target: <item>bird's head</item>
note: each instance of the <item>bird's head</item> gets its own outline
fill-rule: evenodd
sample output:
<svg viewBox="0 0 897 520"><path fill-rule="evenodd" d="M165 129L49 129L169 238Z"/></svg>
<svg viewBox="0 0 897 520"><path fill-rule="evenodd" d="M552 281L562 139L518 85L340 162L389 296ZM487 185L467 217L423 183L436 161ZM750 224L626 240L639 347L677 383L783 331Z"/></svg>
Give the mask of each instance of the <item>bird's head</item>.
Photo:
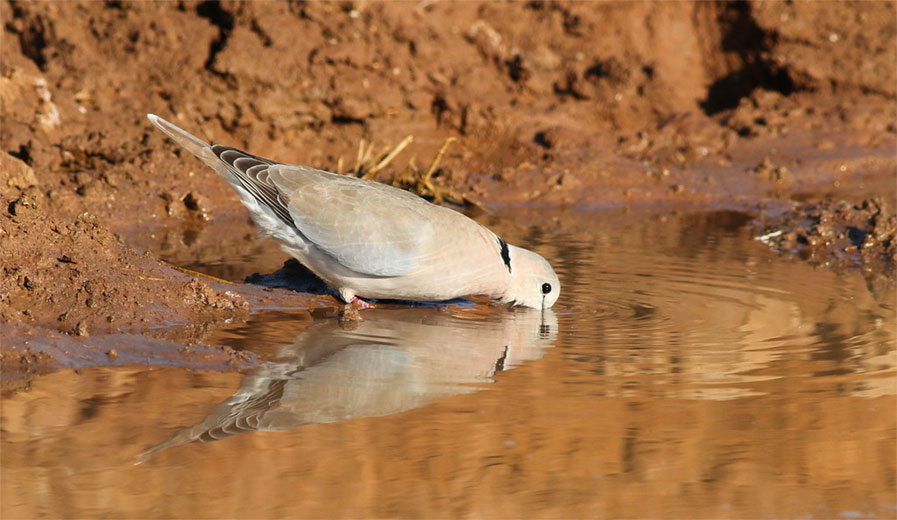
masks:
<svg viewBox="0 0 897 520"><path fill-rule="evenodd" d="M560 282L550 264L539 254L514 246L510 246L509 251L511 270L511 280L507 291L502 301L506 303L541 309L553 307L560 293Z"/></svg>

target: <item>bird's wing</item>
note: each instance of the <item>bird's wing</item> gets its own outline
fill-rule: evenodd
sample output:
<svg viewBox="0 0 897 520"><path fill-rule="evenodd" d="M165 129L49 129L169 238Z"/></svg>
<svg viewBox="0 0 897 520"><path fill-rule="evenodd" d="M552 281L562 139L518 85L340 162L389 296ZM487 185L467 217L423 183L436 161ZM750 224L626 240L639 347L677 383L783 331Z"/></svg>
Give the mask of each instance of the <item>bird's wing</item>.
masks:
<svg viewBox="0 0 897 520"><path fill-rule="evenodd" d="M437 232L443 227L450 226L455 212L433 205L406 191L370 181L330 173L305 167L279 164L268 167L267 175L285 198L294 225L308 240L333 257L342 265L362 274L387 277L405 274L422 263L439 255Z"/></svg>
<svg viewBox="0 0 897 520"><path fill-rule="evenodd" d="M414 268L426 253L433 226L433 216L447 210L432 205L408 192L373 182L335 174L307 167L279 164L230 147L215 145L211 148L235 180L261 204L267 207L285 223L294 228L306 239L331 256L344 266L361 274L377 276L398 276Z"/></svg>
<svg viewBox="0 0 897 520"><path fill-rule="evenodd" d="M220 145L212 145L211 150L221 161L230 175L225 177L234 181L252 195L261 204L267 207L289 226L293 226L293 224L286 202L276 186L269 177L269 167L275 164L273 161L252 155L232 147Z"/></svg>

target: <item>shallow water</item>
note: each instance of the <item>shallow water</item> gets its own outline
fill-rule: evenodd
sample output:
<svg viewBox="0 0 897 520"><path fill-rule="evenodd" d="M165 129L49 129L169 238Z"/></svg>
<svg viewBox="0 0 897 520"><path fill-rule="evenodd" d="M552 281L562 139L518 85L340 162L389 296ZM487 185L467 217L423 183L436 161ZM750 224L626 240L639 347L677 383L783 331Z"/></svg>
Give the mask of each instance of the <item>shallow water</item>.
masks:
<svg viewBox="0 0 897 520"><path fill-rule="evenodd" d="M718 213L649 218L603 213L557 215L551 219L516 216L486 219L508 242L531 247L553 261L564 287L555 310L544 313L462 304L445 308L384 306L364 313L365 321L349 325L303 313L265 312L209 338L209 342L257 352L262 363L242 374L134 367L65 371L34 380L30 390L8 396L2 403L2 489L0 517L19 517L590 517L750 518L895 516L897 512L897 401L894 286L868 285L858 272L834 273L778 257L752 238L742 214ZM231 280L278 268L285 257L272 245L218 226L207 228L186 243L178 233L152 245L175 263Z"/></svg>

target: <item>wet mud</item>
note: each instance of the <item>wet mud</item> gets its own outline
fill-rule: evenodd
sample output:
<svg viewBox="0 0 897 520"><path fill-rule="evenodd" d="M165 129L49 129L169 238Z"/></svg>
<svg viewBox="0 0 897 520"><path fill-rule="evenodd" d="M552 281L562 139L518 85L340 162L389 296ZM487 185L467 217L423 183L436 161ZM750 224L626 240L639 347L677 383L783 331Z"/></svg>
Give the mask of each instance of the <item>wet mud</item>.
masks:
<svg viewBox="0 0 897 520"><path fill-rule="evenodd" d="M154 112L211 141L241 147L264 157L352 174L367 157L381 157L410 135L412 141L374 178L459 202L473 212L543 208L673 211L683 208L729 209L761 216L759 235L781 230L774 247L829 264L833 257L878 273L893 272L893 221L877 202L857 207L818 202L822 194L881 194L893 208L897 137L894 2L609 3L537 2L507 4L464 2L379 3L127 2L0 3L4 44L0 46L0 312L3 377L74 366L82 353L92 360L88 342L105 335L128 334L186 345L199 343L211 332L267 308L333 308L337 301L325 290L303 292L278 286L280 259L271 265L232 267L227 281L241 282L257 271L249 283L226 283L188 272L218 233L240 233L248 251L259 247L236 195L223 181L152 128L144 114ZM63 348L34 349L26 337L60 338ZM771 222L767 208L791 208L795 199L805 204ZM172 347L167 359L193 362Z"/></svg>
<svg viewBox="0 0 897 520"><path fill-rule="evenodd" d="M797 255L814 263L844 268L861 267L868 271L880 272L894 279L894 270L897 265L897 216L882 198L865 199L857 205L848 202L827 200L799 205L777 217L766 221L763 226L763 234L760 239L782 253Z"/></svg>

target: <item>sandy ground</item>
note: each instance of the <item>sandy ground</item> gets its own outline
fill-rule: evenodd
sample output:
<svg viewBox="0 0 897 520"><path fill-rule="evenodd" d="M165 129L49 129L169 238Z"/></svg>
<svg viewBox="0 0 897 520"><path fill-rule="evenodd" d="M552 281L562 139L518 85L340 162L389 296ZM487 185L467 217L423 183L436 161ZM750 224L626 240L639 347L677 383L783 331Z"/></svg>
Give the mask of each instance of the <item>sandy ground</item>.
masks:
<svg viewBox="0 0 897 520"><path fill-rule="evenodd" d="M200 340L198 331L160 340L150 331L172 323L199 330L246 317L257 305L334 306L333 297L240 284L228 285L192 275L160 262L155 252L140 253L121 238L187 222L229 218L244 211L229 186L151 127L144 114L154 112L214 142L233 145L276 160L344 172L356 169L359 150L373 146L369 166L408 135L413 141L376 178L408 187L424 196L451 199L488 208L724 207L763 216L757 227L776 249L847 268L855 264L887 278L894 270L894 199L897 135L897 32L894 2L619 3L535 2L513 4L427 1L413 3L109 2L0 3L4 39L0 48L0 328L4 378L71 365L89 338L122 333L180 345ZM420 182L436 152L452 137L429 187ZM207 365L239 366L225 353ZM851 198L849 203L818 202L825 195Z"/></svg>

